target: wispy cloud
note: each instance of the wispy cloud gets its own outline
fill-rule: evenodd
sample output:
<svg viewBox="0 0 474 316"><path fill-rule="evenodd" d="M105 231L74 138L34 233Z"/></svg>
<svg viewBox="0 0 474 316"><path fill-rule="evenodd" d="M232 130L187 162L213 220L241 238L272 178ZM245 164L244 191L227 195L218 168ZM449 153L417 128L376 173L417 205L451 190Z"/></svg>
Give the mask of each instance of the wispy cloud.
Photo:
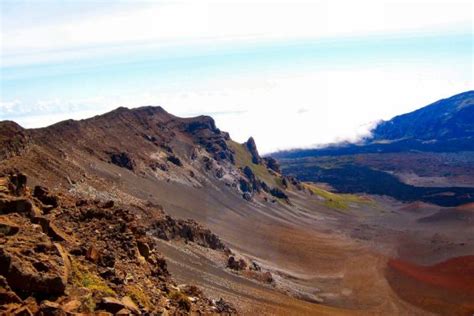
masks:
<svg viewBox="0 0 474 316"><path fill-rule="evenodd" d="M1 14L0 85L0 119L13 119L27 127L43 126L68 118L78 119L102 113L120 106L162 105L173 114L184 116L206 114L214 116L219 127L230 132L235 139L242 141L254 135L263 153L282 148L304 147L341 140L355 140L369 132L370 126L365 123L415 109L438 99L472 88L473 77L472 14L472 1L388 0L379 1L363 0L357 1L327 0L295 1L291 0L271 1L257 0L221 1L62 1L58 0L16 1L0 1Z"/></svg>
<svg viewBox="0 0 474 316"><path fill-rule="evenodd" d="M177 2L163 1L138 2L134 1L101 1L97 2L75 1L68 2L51 0L22 2L2 1L2 60L3 65L69 60L92 55L103 55L105 51L115 52L129 49L135 45L152 44L156 46L190 45L194 43L204 41L212 46L219 42L309 39L388 34L398 34L402 32L427 32L470 31L472 23L472 1L377 1L365 0L357 1L329 0L295 2L290 0L280 1L181 1Z"/></svg>

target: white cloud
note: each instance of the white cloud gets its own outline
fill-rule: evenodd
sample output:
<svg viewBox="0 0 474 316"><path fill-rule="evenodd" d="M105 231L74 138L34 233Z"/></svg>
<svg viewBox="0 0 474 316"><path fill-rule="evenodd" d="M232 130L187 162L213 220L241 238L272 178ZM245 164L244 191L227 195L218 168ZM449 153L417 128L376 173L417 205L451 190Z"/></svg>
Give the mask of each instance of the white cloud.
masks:
<svg viewBox="0 0 474 316"><path fill-rule="evenodd" d="M471 1L429 1L425 0L405 1L392 0L378 1L365 0L357 1L340 0L298 1L289 0L281 1L193 1L172 2L124 2L128 5L108 11L103 9L98 12L80 12L70 15L68 19L46 15L42 23L25 24L20 27L6 27L1 30L3 63L11 62L12 57L18 63L22 55L29 62L34 55L40 61L45 61L37 56L43 50L43 59L61 59L70 54L72 59L85 49L90 55L91 49L105 46L112 51L118 48L111 45L129 45L140 43L167 45L190 43L198 41L209 41L209 45L215 45L219 41L238 41L333 37L375 34L384 34L419 31L440 32L438 31L469 30L473 22L473 5ZM53 2L41 2L29 9L47 10ZM1 16L5 19L21 19L21 17ZM61 51L60 55L53 51Z"/></svg>
<svg viewBox="0 0 474 316"><path fill-rule="evenodd" d="M49 83L48 73L40 72L33 85L28 82L28 67L14 69L0 81L19 85L8 91L13 100L5 100L5 94L0 96L0 119L13 118L26 127L44 126L68 118L80 119L108 111L119 106L161 105L174 114L186 116L208 113L214 116L219 127L230 132L232 137L241 142L253 135L262 152L295 147L303 147L340 140L355 140L366 134L374 121L413 110L434 101L472 88L472 72L466 66L465 55L462 60L450 55L441 58L423 55L410 65L410 58L392 61L385 59L378 65L366 55L360 63L320 65L316 69L307 64L302 67L291 67L299 60L292 60L284 70L253 69L253 64L244 65L241 73L233 73L234 69L221 64L219 73L211 70L197 80L188 80L186 71L173 75L163 74L160 82L151 80L142 86L133 82L141 79L127 77L126 69L120 73L122 80L113 81L108 78L75 85L74 75L63 73L66 84ZM352 38L356 36L379 35L384 38L403 33L409 36L417 32L439 33L469 31L473 24L473 4L469 1L388 0L382 1L346 1L338 0L316 1L266 1L262 0L216 1L193 1L176 2L150 1L143 6L126 0L126 5L108 11L104 5L96 12L69 12L67 17L48 16L50 1L42 1L36 6L45 12L44 23L39 12L32 24L20 16L1 16L8 19L18 19L22 23L5 23L1 33L1 67L16 65L51 63L56 65L65 60L81 61L99 56L107 63L110 55L119 54L126 60L137 53L141 54L151 47L162 54L173 54L175 46L184 46L196 56L198 47L220 51L222 44L309 38ZM92 65L78 62L67 65L80 67ZM29 94L19 99L16 91ZM278 60L274 66L284 68Z"/></svg>
<svg viewBox="0 0 474 316"><path fill-rule="evenodd" d="M369 132L373 123L382 118L388 119L395 115L411 111L435 101L469 89L472 81L463 69L449 66L434 68L427 64L414 67L397 65L391 65L383 67L357 67L349 69L328 69L316 72L292 72L261 74L254 73L203 80L197 83L169 88L151 87L147 93L104 95L86 99L66 100L54 98L34 104L26 115L15 118L24 127L35 127L44 126L66 118L79 119L109 111L119 106L133 107L147 105L162 105L167 111L180 116L194 116L207 113L214 117L219 128L230 132L232 138L243 143L249 136L254 136L261 151L267 153L275 150L299 147L309 147L319 144L345 140L355 141ZM48 111L56 114L46 115L36 115ZM453 78L452 82L447 82L444 78ZM36 111L40 105L43 111ZM21 103L16 110L21 110Z"/></svg>

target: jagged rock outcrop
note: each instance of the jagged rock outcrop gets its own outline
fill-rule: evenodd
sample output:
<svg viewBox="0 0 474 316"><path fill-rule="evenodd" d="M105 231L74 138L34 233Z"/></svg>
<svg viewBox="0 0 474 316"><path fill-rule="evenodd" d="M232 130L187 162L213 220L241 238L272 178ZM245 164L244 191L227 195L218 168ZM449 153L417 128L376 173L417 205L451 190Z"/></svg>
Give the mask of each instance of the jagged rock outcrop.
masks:
<svg viewBox="0 0 474 316"><path fill-rule="evenodd" d="M152 233L161 239L168 240L173 240L180 239L189 242L194 242L204 247L214 249L229 251L228 247L221 241L217 235L213 234L210 230L203 227L193 220L190 219L186 220L176 220L166 215L164 218L154 222L152 226Z"/></svg>
<svg viewBox="0 0 474 316"><path fill-rule="evenodd" d="M151 177L155 180L184 183L197 187L206 186L208 181L220 181L227 186L232 188L246 200L263 199L269 194L270 188L281 182L278 163L274 159L260 157L253 137L243 144L237 144L230 139L229 134L218 129L213 119L207 116L202 116L191 118L180 118L167 113L163 108L148 106L134 109L120 108L106 114L80 121L68 120L42 129L25 130L11 122L2 122L8 128L1 132L0 141L18 144L20 146L4 146L5 156L12 157L19 152L28 148L28 158L14 161L10 159L0 169L18 166L34 176L36 180L47 181L48 186L87 189L82 183L91 184L90 174L104 178L99 180L105 188L107 177L124 176L119 170L114 170L115 166L126 169L143 178ZM54 207L54 203L47 202L38 192L38 199L43 200L40 208L45 212ZM110 168L98 165L97 161L110 163ZM20 137L18 142L15 137Z"/></svg>
<svg viewBox="0 0 474 316"><path fill-rule="evenodd" d="M233 154L228 147L226 141L230 139L229 134L221 131L217 128L213 119L207 116L201 116L194 119L188 123L184 124L184 130L192 135L196 142L204 147L206 151L213 155L213 158L219 161L224 160L228 160L234 163L234 158Z"/></svg>
<svg viewBox="0 0 474 316"><path fill-rule="evenodd" d="M195 300L191 301L184 290L180 295L175 295L177 287L168 272L165 258L159 253L152 238L146 233L153 230L147 223L155 223L168 238L180 238L214 249L229 251L218 237L193 221L176 221L163 213L161 208L121 206L111 201L80 200L68 195L56 196L45 187L36 186L33 193L26 186L26 177L21 174L0 175L0 257L0 315L68 315L72 313L91 313L106 312L120 315L159 314L166 311L172 314L181 314L198 312L208 314L223 313L228 315L235 314L235 309L227 303L218 304L196 291ZM48 205L48 213L42 211L43 205ZM28 205L27 209L18 205ZM35 209L37 213L31 213L31 209Z"/></svg>
<svg viewBox="0 0 474 316"><path fill-rule="evenodd" d="M254 137L250 137L245 144L245 145L249 151L252 157L252 162L256 164L260 164L262 161L262 159L259 154L257 148L255 141L253 138Z"/></svg>
<svg viewBox="0 0 474 316"><path fill-rule="evenodd" d="M278 173L281 173L281 170L280 165L277 160L271 157L264 157L263 159L267 167L272 170Z"/></svg>
<svg viewBox="0 0 474 316"><path fill-rule="evenodd" d="M273 283L273 278L272 274L268 271L263 271L259 264L254 261L250 261L245 259L241 256L240 258L233 254L228 256L227 264L227 268L233 271L233 272L258 281L266 283Z"/></svg>
<svg viewBox="0 0 474 316"><path fill-rule="evenodd" d="M250 167L246 166L243 170L244 175L246 176L248 180L249 192L260 192L262 187L261 182L256 176Z"/></svg>

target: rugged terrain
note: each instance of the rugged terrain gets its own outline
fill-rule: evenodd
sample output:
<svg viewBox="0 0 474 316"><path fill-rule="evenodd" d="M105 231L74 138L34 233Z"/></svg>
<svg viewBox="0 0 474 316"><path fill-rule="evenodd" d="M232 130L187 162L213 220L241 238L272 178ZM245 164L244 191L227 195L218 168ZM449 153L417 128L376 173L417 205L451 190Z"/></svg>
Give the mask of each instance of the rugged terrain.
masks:
<svg viewBox="0 0 474 316"><path fill-rule="evenodd" d="M223 257L230 255L230 251L216 236L193 221L175 221L154 205L117 205L112 201L76 199L68 195L52 195L45 187L37 186L32 190L26 186L26 176L19 173L10 173L0 178L0 222L2 245L0 249L0 303L0 313L16 315L38 314L43 315L61 315L99 311L123 315L149 313L167 313L178 314L197 313L212 314L216 313L235 314L235 309L222 300L213 301L204 296L200 289L192 285L178 285L171 279L166 262L161 253L157 251L152 237L168 240L183 240L222 252Z"/></svg>
<svg viewBox="0 0 474 316"><path fill-rule="evenodd" d="M469 265L458 265L456 260L471 263L474 244L472 233L472 205L446 207L420 203L405 204L388 198L332 193L319 186L282 175L278 161L260 156L253 138L242 144L235 143L226 132L219 131L211 117L178 118L157 107L145 107L131 110L123 108L87 120L62 122L46 128L27 130L12 122L0 122L0 154L2 181L1 205L2 245L2 307L4 311L48 314L53 311L59 313L98 312L192 314L204 313L290 315L426 315L433 313L464 315L471 313L474 294L465 284L474 280ZM57 283L57 292L43 294L44 282L51 279ZM19 200L31 206L30 210L16 206ZM17 282L18 270L23 279L35 282ZM459 282L461 274L466 282Z"/></svg>
<svg viewBox="0 0 474 316"><path fill-rule="evenodd" d="M281 162L284 173L296 176L302 180L328 183L335 189L342 192L378 194L391 196L396 199L409 202L422 201L443 206L455 206L474 202L474 91L469 91L436 102L413 112L395 117L390 120L379 123L372 132L371 136L356 144L339 144L311 150L297 150L278 153L274 155Z"/></svg>

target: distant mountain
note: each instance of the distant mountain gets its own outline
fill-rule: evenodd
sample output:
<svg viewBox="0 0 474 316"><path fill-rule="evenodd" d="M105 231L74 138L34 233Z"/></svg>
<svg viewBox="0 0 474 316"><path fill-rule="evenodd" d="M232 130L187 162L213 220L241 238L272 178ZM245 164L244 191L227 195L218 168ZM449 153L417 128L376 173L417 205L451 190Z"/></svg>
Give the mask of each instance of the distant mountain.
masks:
<svg viewBox="0 0 474 316"><path fill-rule="evenodd" d="M281 161L283 173L294 175L304 181L326 182L342 192L362 192L381 195L388 195L400 200L408 201L421 200L441 205L456 205L474 200L474 91L469 91L436 102L410 113L404 114L378 124L370 137L357 144L347 143L335 144L322 148L281 152L271 155Z"/></svg>
<svg viewBox="0 0 474 316"><path fill-rule="evenodd" d="M436 102L427 106L410 113L397 116L390 120L382 122L373 130L373 135L371 140L389 140L393 141L411 139L427 141L434 140L434 141L473 137L474 135L474 91L468 91Z"/></svg>

